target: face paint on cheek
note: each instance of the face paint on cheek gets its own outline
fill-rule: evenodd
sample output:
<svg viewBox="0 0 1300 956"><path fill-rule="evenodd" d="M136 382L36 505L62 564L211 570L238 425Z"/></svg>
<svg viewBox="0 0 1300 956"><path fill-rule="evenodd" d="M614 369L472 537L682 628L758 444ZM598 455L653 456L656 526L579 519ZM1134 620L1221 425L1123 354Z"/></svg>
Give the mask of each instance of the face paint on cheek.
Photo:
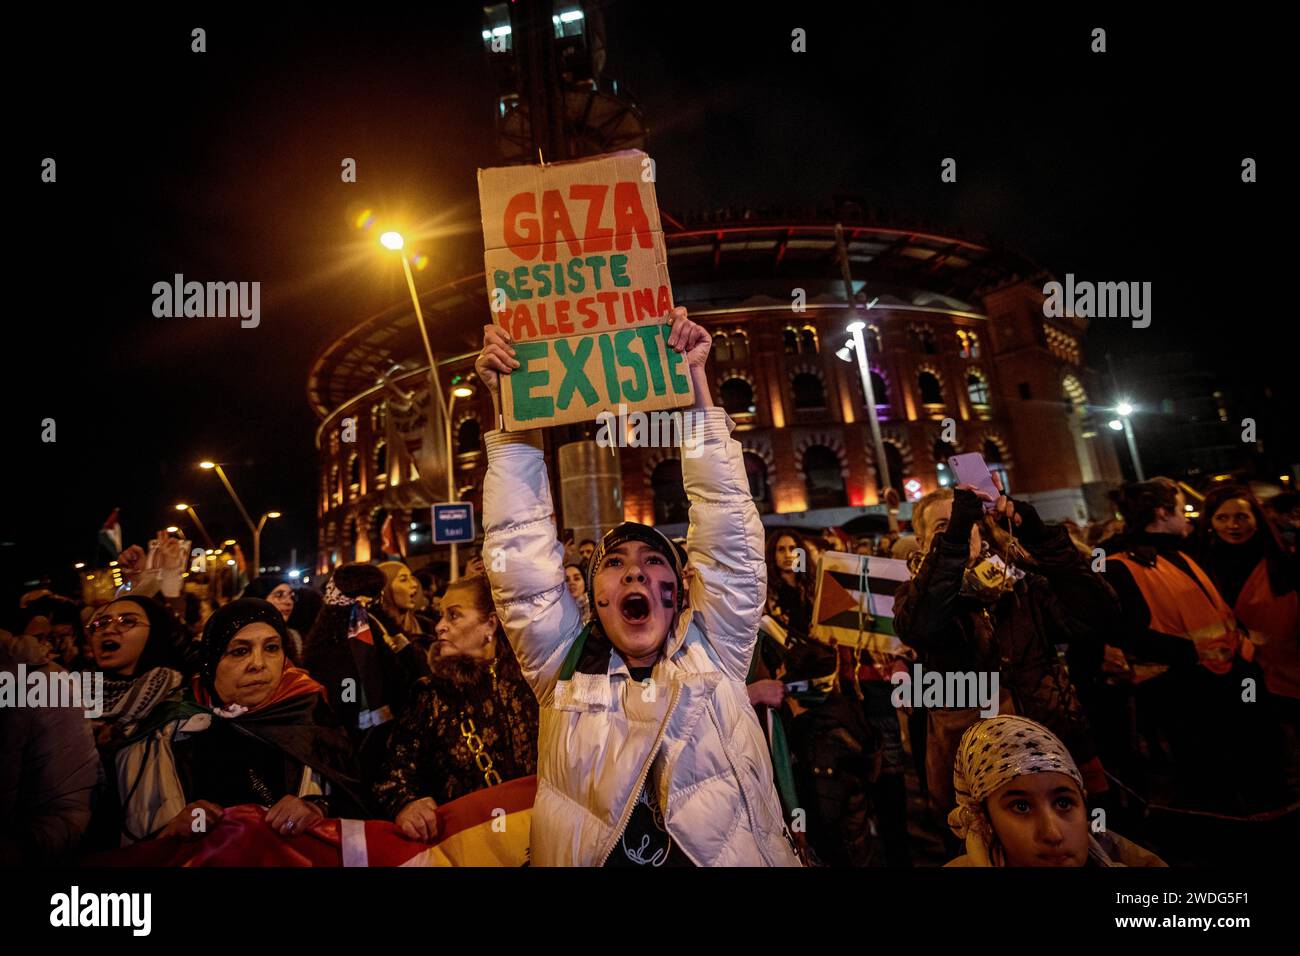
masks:
<svg viewBox="0 0 1300 956"><path fill-rule="evenodd" d="M676 602L676 586L672 583L665 582L660 584L661 598L664 609L674 609Z"/></svg>

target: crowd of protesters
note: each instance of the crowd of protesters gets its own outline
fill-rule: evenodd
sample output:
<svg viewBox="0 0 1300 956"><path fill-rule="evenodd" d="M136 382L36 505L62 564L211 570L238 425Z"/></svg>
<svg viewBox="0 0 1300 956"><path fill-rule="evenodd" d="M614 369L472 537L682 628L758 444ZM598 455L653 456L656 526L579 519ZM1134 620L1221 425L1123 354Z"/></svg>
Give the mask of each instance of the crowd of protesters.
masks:
<svg viewBox="0 0 1300 956"><path fill-rule="evenodd" d="M272 573L253 577L232 601L207 600L187 577L179 540L160 532L148 563L137 545L119 555L127 585L100 603L38 589L25 596L0 640L0 673L90 673L103 680L101 713L57 707L0 709L0 863L67 862L149 839L200 839L232 805L261 805L268 826L290 840L326 817L390 819L411 841L437 841L439 805L510 779L537 775L530 858L537 865L1142 866L1213 859L1222 833L1294 836L1300 787L1300 628L1293 496L1279 495L1265 507L1246 486L1222 482L1202 498L1193 524L1184 487L1162 477L1116 490L1114 519L1084 527L1043 522L1031 502L963 487L935 491L911 505L910 528L856 539L840 529L765 529L751 500L741 450L703 375L709 335L677 309L669 341L693 377L703 452L682 457L691 528L683 541L629 521L596 540L559 541L543 450L536 432L488 433L483 554L472 554L458 579L399 560L339 565L318 589ZM895 650L865 654L827 638L816 622L820 559L828 553L905 561L910 574L893 595ZM997 673L996 716L960 700L896 706L893 692L912 666L947 674ZM489 326L476 370L490 390L518 364L508 335Z"/></svg>

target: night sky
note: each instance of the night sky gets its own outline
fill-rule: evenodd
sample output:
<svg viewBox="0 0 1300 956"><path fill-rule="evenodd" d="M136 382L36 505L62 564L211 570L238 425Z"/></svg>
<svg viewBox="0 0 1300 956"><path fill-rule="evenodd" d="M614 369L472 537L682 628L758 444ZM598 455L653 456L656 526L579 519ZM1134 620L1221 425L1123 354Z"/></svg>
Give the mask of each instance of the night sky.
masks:
<svg viewBox="0 0 1300 956"><path fill-rule="evenodd" d="M52 8L10 39L24 48L29 71L10 85L18 146L7 153L19 208L12 210L4 396L10 427L0 524L0 578L7 597L25 581L93 558L96 530L119 504L128 543L174 521L173 502L193 502L214 538L245 537L241 519L214 476L194 467L205 456L221 461L251 512L284 511L264 535L263 563L312 562L318 475L305 377L316 354L344 330L404 299L398 264L361 239L349 218L366 205L407 224L431 265L417 276L422 289L482 268L475 168L499 164L493 125L496 95L480 36L481 4L448 2L276 17L162 13L69 22ZM856 196L897 218L959 229L1020 253L1061 276L1154 283L1152 328L1134 331L1125 320L1094 320L1087 357L1098 368L1107 349L1129 356L1189 350L1252 401L1296 409L1294 341L1277 232L1285 160L1269 160L1283 120L1281 31L1257 15L1149 24L1089 3L1077 13L948 14L927 5L919 15L807 4L747 15L744 4L668 4L614 0L606 5L609 75L637 100L649 126L660 204L671 213L735 204L829 206L834 195ZM237 319L155 319L151 286L179 272L196 281L261 281L261 327L242 330ZM1261 183L1240 183L1242 157L1259 160ZM1092 27L1107 27L1109 53L1088 52ZM958 159L958 183L940 183L940 159ZM208 53L190 53L192 27L207 28ZM808 30L808 53L790 52L792 28ZM58 183L40 183L40 161L56 158ZM358 183L340 182L342 158L358 160ZM57 443L41 443L41 419L56 419Z"/></svg>

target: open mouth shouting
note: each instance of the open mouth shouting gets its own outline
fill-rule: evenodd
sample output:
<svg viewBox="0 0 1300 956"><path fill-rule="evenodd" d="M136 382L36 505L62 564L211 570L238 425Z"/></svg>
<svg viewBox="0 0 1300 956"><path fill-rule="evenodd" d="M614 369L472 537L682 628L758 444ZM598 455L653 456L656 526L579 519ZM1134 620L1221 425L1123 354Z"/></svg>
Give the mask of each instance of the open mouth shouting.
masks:
<svg viewBox="0 0 1300 956"><path fill-rule="evenodd" d="M642 625L649 621L651 612L650 597L646 592L637 591L626 594L619 602L619 611L623 620L630 625Z"/></svg>

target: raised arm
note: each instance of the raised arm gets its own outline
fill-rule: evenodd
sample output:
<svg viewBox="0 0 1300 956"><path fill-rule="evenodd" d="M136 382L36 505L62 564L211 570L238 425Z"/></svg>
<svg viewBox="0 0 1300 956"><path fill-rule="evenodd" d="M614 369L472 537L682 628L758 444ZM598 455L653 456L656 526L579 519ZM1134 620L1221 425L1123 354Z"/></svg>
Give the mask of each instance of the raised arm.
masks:
<svg viewBox="0 0 1300 956"><path fill-rule="evenodd" d="M541 704L546 705L568 649L582 629L581 612L565 585L562 547L557 536L551 492L543 455L540 431L510 432L495 430L485 436L488 464L483 493L484 559L496 609L528 682ZM499 376L519 367L507 332L494 325L484 329L484 347L475 365L479 376L493 396L494 408L499 412Z"/></svg>
<svg viewBox="0 0 1300 956"><path fill-rule="evenodd" d="M690 593L692 613L728 675L742 681L748 672L766 597L766 567L764 555L764 531L750 491L740 443L730 437L731 423L724 410L714 405L704 367L712 341L708 331L688 319L684 307L675 309L669 345L684 353L695 393L695 403L687 412L691 426L683 428L682 469L684 486L690 502L687 554L695 570Z"/></svg>

